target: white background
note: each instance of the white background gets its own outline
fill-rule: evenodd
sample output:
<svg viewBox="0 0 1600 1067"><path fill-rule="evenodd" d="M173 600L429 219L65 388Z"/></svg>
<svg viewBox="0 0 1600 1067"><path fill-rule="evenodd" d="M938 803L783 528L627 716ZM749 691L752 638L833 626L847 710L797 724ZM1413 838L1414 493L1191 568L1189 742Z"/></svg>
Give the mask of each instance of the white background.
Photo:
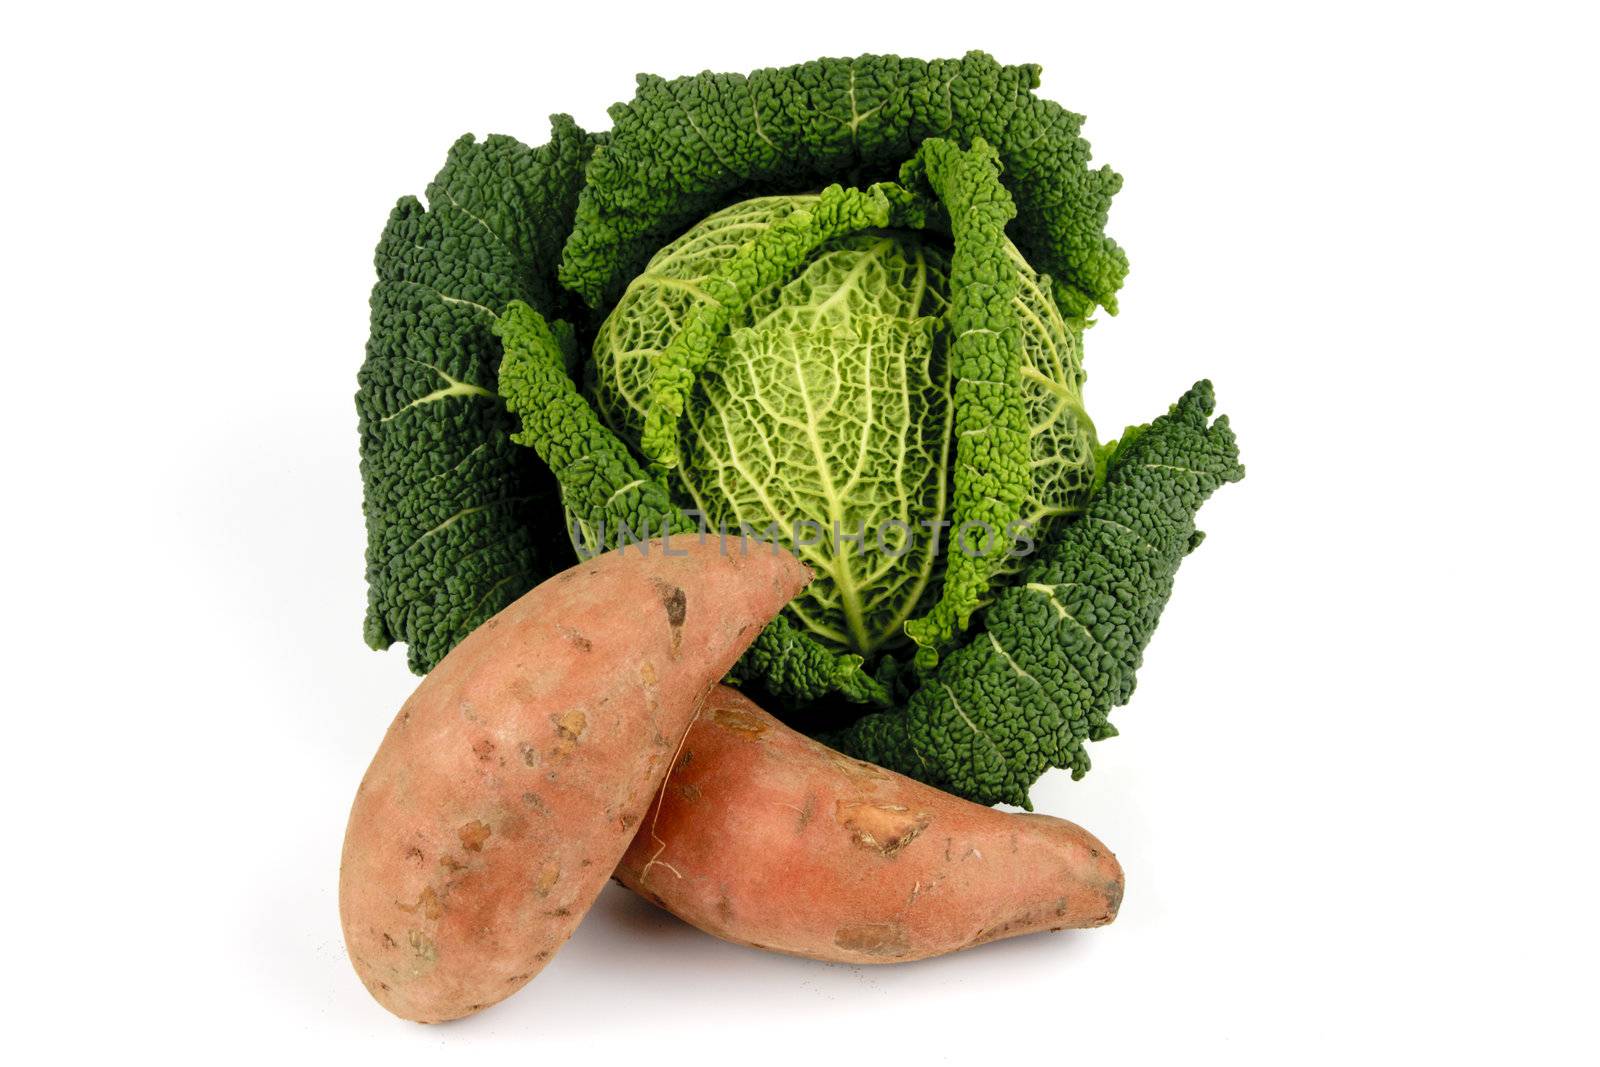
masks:
<svg viewBox="0 0 1600 1067"><path fill-rule="evenodd" d="M1597 706L1594 684L1597 213L1595 31L1575 5L1126 6L1105 4L833 5L725 12L712 5L539 4L234 7L11 10L3 36L5 491L5 924L9 1050L415 1063L449 1053L647 1063L1303 1061L1518 1058L1594 1062ZM1089 407L1104 428L1148 419L1203 375L1237 426L1250 476L1218 493L1199 520L1211 536L1185 566L1116 740L1096 746L1088 779L1049 775L1034 794L1040 809L1079 820L1119 851L1130 886L1112 927L1008 942L932 962L869 970L779 958L718 943L609 888L567 949L529 988L473 1020L429 1029L395 1021L371 1002L345 961L334 902L339 844L351 794L390 717L414 684L399 649L380 656L361 643L363 537L352 392L365 338L373 243L395 197L421 191L460 132L506 132L538 144L554 110L597 128L640 69L676 76L880 50L935 58L975 48L1044 67L1043 94L1089 116L1087 138L1127 178L1109 227L1133 258L1122 310L1088 337Z"/></svg>

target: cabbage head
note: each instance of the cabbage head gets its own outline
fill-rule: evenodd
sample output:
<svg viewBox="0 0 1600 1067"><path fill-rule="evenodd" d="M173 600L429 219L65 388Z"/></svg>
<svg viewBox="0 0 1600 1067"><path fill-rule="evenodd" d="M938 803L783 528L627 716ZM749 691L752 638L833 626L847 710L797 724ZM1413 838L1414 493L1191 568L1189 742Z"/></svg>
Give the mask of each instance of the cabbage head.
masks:
<svg viewBox="0 0 1600 1067"><path fill-rule="evenodd" d="M788 609L803 628L828 646L867 658L906 642L905 624L934 608L944 590L945 560L951 553L981 553L985 541L1009 538L1012 549L995 561L994 574L1010 571L1057 519L1080 511L1093 482L1097 441L1082 404L1081 321L1066 320L1051 295L1050 279L1035 272L1008 239L1002 249L1017 284L1010 298L1021 360L1016 379L995 384L1022 398L1028 437L1026 468L1013 473L1026 496L1011 529L953 528L952 469L957 460L950 360L951 245L948 239L914 230L886 228L834 237L737 306L700 367L684 404L674 463L662 470L675 503L702 516L710 530L761 532L797 549L818 577ZM819 204L818 194L753 197L710 215L660 250L631 282L597 333L585 389L608 426L643 454L657 364L696 313L719 301L715 281L757 236ZM579 521L579 540L598 541Z"/></svg>

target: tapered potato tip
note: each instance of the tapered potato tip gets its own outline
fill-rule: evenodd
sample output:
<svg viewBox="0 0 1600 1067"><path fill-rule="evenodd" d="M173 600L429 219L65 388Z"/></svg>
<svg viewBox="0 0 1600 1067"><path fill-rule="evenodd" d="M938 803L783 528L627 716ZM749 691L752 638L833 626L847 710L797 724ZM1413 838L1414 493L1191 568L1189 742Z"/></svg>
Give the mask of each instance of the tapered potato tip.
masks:
<svg viewBox="0 0 1600 1067"><path fill-rule="evenodd" d="M1094 835L1079 825L1058 817L1037 813L1019 813L1017 817L1035 823L1058 842L1058 847L1078 858L1071 874L1062 878L1063 896L1073 901L1072 913L1085 917L1085 921L1074 925L1082 927L1096 927L1110 924L1117 917L1123 897L1125 884L1124 872L1114 853Z"/></svg>

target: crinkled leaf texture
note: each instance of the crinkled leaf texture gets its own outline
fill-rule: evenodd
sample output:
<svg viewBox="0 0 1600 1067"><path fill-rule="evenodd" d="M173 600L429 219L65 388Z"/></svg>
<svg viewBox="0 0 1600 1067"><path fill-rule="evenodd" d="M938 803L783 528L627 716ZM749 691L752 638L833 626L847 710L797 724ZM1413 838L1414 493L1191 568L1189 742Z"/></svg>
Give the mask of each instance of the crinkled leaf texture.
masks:
<svg viewBox="0 0 1600 1067"><path fill-rule="evenodd" d="M944 589L928 614L907 623L904 630L920 645L917 659L924 668L937 662L937 652L965 629L1009 553L1008 539L1020 520L1031 488L1029 434L1022 368L1021 274L1004 226L1016 214L1012 198L999 179L998 153L980 137L967 152L941 137L926 141L902 170L902 181L913 187L926 186L946 219L954 242L946 323L950 352L952 435L957 445L952 478L952 542L944 552ZM1092 440L1084 458L1092 457Z"/></svg>
<svg viewBox="0 0 1600 1067"><path fill-rule="evenodd" d="M1030 264L1056 280L1056 295L1068 315L1086 317L1097 304L1115 313L1115 295L1127 271L1126 254L1103 232L1110 204L1122 181L1109 167L1089 169L1090 147L1078 134L1084 118L1033 95L1041 71L1037 65L1007 66L976 50L957 60L926 61L877 55L820 60L747 74L706 74L669 80L641 74L634 101L611 108L614 130L593 161L561 267L560 280L596 308L609 306L658 249L697 220L737 200L772 191L790 192L838 181L855 186L892 177L928 138L944 137L964 146L981 137L997 148L1018 213L1009 231Z"/></svg>
<svg viewBox="0 0 1600 1067"><path fill-rule="evenodd" d="M845 751L986 804L1002 802L1029 807L1028 788L1049 767L1070 768L1076 779L1090 768L1083 743L1115 735L1107 714L1130 698L1144 650L1168 598L1180 562L1201 540L1193 522L1200 505L1222 484L1243 478L1236 442L1225 416L1210 421L1214 397L1209 381L1196 384L1167 414L1126 437L1110 459L1105 479L1082 516L1048 544L986 611L983 627L925 678L903 709L870 714L826 740Z"/></svg>
<svg viewBox="0 0 1600 1067"><path fill-rule="evenodd" d="M548 516L556 506L556 484L527 451L509 441L515 425L497 394L501 348L490 329L498 312L514 299L554 312L565 304L553 274L595 141L564 116L556 116L550 143L535 150L508 137L461 138L428 191L428 208L409 196L395 206L375 254L378 279L371 296L371 331L356 397L368 543L366 639L376 649L404 640L412 670L425 673L468 633L539 581L571 562L549 529Z"/></svg>

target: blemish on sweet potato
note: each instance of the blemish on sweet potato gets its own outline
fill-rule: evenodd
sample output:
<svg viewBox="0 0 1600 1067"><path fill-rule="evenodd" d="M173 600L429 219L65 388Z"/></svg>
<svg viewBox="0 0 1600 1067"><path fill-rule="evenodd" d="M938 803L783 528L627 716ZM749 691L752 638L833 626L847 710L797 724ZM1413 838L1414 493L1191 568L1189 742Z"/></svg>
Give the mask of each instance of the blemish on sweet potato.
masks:
<svg viewBox="0 0 1600 1067"><path fill-rule="evenodd" d="M550 810L543 800L536 792L526 791L521 794L521 802L528 808L546 816L550 815Z"/></svg>
<svg viewBox="0 0 1600 1067"><path fill-rule="evenodd" d="M932 814L924 812L913 812L901 805L841 800L836 803L836 822L850 832L856 845L876 851L886 856L893 856L921 834L932 821Z"/></svg>
<svg viewBox="0 0 1600 1067"><path fill-rule="evenodd" d="M818 746L824 756L832 765L856 778L866 781L891 781L889 774L881 768L847 756L832 749Z"/></svg>
<svg viewBox="0 0 1600 1067"><path fill-rule="evenodd" d="M712 721L718 725L735 732L744 739L753 739L763 733L767 728L762 719L739 708L729 707L720 707L713 710Z"/></svg>
<svg viewBox="0 0 1600 1067"><path fill-rule="evenodd" d="M683 589L675 584L656 578L654 584L665 612L671 631L671 649L674 655L680 650L682 639L682 630L686 617L687 598Z"/></svg>
<svg viewBox="0 0 1600 1067"><path fill-rule="evenodd" d="M528 827L528 823L526 818L514 812L509 812L499 820L499 834L509 840L514 841L521 840L525 835Z"/></svg>
<svg viewBox="0 0 1600 1067"><path fill-rule="evenodd" d="M556 740L550 751L550 758L558 760L570 759L587 726L587 717L583 711L576 709L571 709L559 716L553 715L550 718L556 729Z"/></svg>
<svg viewBox="0 0 1600 1067"><path fill-rule="evenodd" d="M492 832L490 827L480 820L474 820L458 828L457 833L463 848L470 852L480 852L485 841L490 837Z"/></svg>
<svg viewBox="0 0 1600 1067"><path fill-rule="evenodd" d="M589 638L576 629L564 624L557 624L557 630L564 638L581 652L591 652L593 645Z"/></svg>
<svg viewBox="0 0 1600 1067"><path fill-rule="evenodd" d="M619 821L622 830L625 832L631 831L638 824L639 820L638 816L631 813L625 813L620 816Z"/></svg>
<svg viewBox="0 0 1600 1067"><path fill-rule="evenodd" d="M512 677L505 690L506 694L510 699L510 703L514 705L525 705L538 704L540 697L540 691L529 677L521 672Z"/></svg>
<svg viewBox="0 0 1600 1067"><path fill-rule="evenodd" d="M420 930L413 929L408 932L408 941L414 956L428 962L435 962L438 957L438 950L435 942Z"/></svg>
<svg viewBox="0 0 1600 1067"><path fill-rule="evenodd" d="M525 764L530 767L537 767L540 761L538 753L534 746L526 742L521 742L518 746L518 750Z"/></svg>
<svg viewBox="0 0 1600 1067"><path fill-rule="evenodd" d="M444 908L433 888L429 885L421 891L415 903L409 905L396 900L395 904L398 909L408 914L415 914L420 913L428 919L437 919L443 914Z"/></svg>
<svg viewBox="0 0 1600 1067"><path fill-rule="evenodd" d="M561 739L575 742L580 739L587 725L587 718L583 711L576 709L571 709L557 719L554 719L557 729L558 735Z"/></svg>
<svg viewBox="0 0 1600 1067"><path fill-rule="evenodd" d="M838 948L874 957L889 958L904 955L909 951L909 939L905 928L897 923L866 923L862 924L848 924L839 928L833 941Z"/></svg>
<svg viewBox="0 0 1600 1067"><path fill-rule="evenodd" d="M664 596L663 601L667 613L669 624L674 627L682 627L686 617L686 595L681 588L675 586Z"/></svg>
<svg viewBox="0 0 1600 1067"><path fill-rule="evenodd" d="M406 851L406 859L412 863L419 868L425 864L425 858L424 854L420 848L413 846Z"/></svg>
<svg viewBox="0 0 1600 1067"><path fill-rule="evenodd" d="M541 898L546 897L560 879L561 869L559 862L551 861L544 865L534 883L534 889Z"/></svg>
<svg viewBox="0 0 1600 1067"><path fill-rule="evenodd" d="M487 761L491 759L495 750L495 746L493 742L487 738L484 738L479 740L472 745L472 750L475 756L481 761Z"/></svg>
<svg viewBox="0 0 1600 1067"><path fill-rule="evenodd" d="M1120 909L1125 889L1125 884L1121 879L1109 880L1105 887L1108 914L1104 921L1108 923L1115 919Z"/></svg>

